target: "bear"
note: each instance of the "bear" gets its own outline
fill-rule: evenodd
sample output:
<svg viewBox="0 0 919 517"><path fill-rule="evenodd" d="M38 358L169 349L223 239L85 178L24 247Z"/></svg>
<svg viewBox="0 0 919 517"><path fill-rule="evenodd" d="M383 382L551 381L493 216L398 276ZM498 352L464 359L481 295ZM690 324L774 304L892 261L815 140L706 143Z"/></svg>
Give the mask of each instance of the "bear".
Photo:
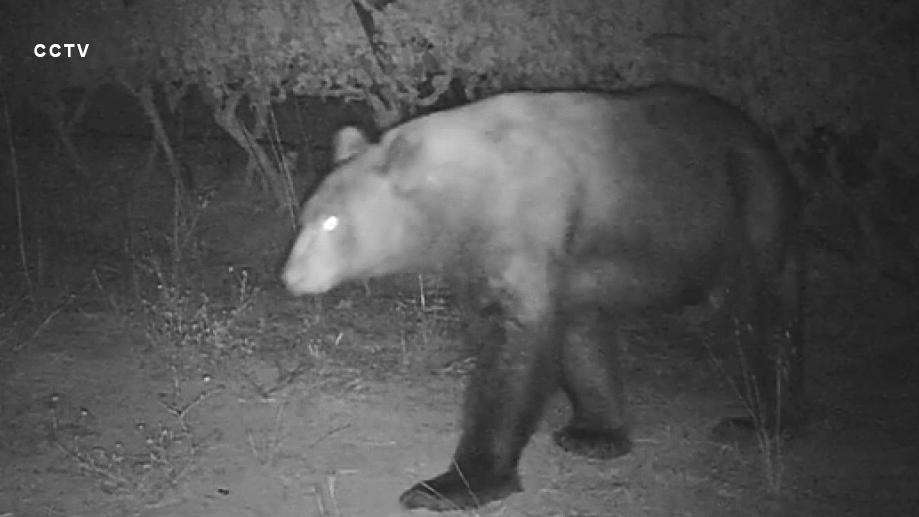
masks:
<svg viewBox="0 0 919 517"><path fill-rule="evenodd" d="M345 127L335 136L333 169L303 206L298 230L280 277L292 295L320 294L348 281L406 272L435 273L446 279L456 294L469 341L479 355L464 399L460 440L446 472L408 488L399 499L404 507L440 511L475 508L522 490L517 464L539 421L547 398L560 389L573 407L569 423L554 434L554 442L566 451L595 458L613 458L630 452L617 331L618 320L629 312L695 304L718 298L737 327L754 374L743 395L762 426L792 421L803 394L801 247L799 243L800 195L792 174L773 140L740 110L699 88L665 84L618 92L566 90L510 92L415 118L387 129L375 143L354 127Z"/></svg>

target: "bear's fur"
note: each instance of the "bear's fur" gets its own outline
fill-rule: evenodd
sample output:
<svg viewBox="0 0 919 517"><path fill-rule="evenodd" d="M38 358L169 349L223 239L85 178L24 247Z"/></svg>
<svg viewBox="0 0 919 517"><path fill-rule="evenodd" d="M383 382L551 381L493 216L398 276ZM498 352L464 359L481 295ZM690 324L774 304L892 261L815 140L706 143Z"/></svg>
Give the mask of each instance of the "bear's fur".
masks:
<svg viewBox="0 0 919 517"><path fill-rule="evenodd" d="M761 393L774 393L776 353L788 360L781 407L790 409L801 394L800 285L797 237L798 195L789 171L772 141L739 111L702 91L680 86L660 86L626 93L550 92L509 93L408 121L385 132L378 143L371 143L355 128L342 129L336 140L336 167L305 205L298 233L282 276L287 288L296 295L322 293L346 281L401 272L437 272L449 278L462 299L469 337L480 353L465 403L462 435L450 467L442 475L412 487L400 497L404 506L445 510L478 506L521 490L516 467L549 395L561 388L572 402L573 418L554 438L565 450L596 457L615 457L629 451L616 330L617 317L625 311L698 302L713 294L726 294L730 314L753 330L745 338ZM794 337L782 351L770 348L768 335L788 325ZM749 394L752 403L770 404Z"/></svg>

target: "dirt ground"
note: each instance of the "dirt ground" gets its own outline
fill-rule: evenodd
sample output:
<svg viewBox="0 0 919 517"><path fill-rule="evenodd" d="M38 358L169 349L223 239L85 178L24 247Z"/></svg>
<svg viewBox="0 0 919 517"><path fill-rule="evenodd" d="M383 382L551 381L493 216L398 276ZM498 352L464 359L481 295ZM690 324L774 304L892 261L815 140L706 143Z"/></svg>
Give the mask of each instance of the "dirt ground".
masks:
<svg viewBox="0 0 919 517"><path fill-rule="evenodd" d="M0 307L0 517L53 516L225 516L372 517L407 515L395 502L403 489L446 468L457 438L459 409L469 363L456 339L456 319L436 288L413 277L346 287L320 298L291 299L271 275L291 233L281 217L243 188L216 188L187 229L190 268L170 268L156 237L171 224L168 187L132 197L100 180L83 217L64 217L50 209L32 218L53 221L43 228L47 261L42 304L28 304L18 288L5 292ZM703 314L653 315L626 324L627 381L636 445L633 454L611 461L588 461L562 452L551 443L550 432L564 424L568 407L560 397L553 400L521 463L524 492L467 515L538 516L919 516L919 403L916 300L883 284L869 281L838 257L817 253L812 267L808 344L808 386L814 409L805 434L787 442L770 466L756 447L713 443L708 437L709 428L727 413L742 411L728 384L713 363L704 343L713 339ZM92 167L114 173L143 161L142 147L97 154ZM2 276L18 286L17 245L9 238L3 248ZM125 251L127 234L152 236ZM67 244L76 224L82 227L81 245ZM56 193L69 199L85 193Z"/></svg>

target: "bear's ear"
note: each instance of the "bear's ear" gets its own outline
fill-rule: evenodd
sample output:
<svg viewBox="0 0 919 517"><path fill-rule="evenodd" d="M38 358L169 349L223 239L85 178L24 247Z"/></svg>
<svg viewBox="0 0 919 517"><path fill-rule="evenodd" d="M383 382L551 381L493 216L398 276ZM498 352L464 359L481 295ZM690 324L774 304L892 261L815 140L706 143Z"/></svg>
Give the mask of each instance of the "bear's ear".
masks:
<svg viewBox="0 0 919 517"><path fill-rule="evenodd" d="M425 183L425 171L420 167L422 160L422 143L416 139L412 139L401 133L393 139L387 148L385 164L382 171L389 179L392 185L404 193L408 193Z"/></svg>
<svg viewBox="0 0 919 517"><path fill-rule="evenodd" d="M363 132L359 129L352 126L348 126L338 131L334 139L334 163L338 164L365 151L369 145L368 140Z"/></svg>

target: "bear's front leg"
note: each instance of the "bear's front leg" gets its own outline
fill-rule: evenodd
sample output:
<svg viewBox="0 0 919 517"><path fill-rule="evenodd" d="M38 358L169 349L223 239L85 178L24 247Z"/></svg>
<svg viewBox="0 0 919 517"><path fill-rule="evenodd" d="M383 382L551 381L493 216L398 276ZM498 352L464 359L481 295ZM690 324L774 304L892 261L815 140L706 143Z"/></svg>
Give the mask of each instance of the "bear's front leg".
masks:
<svg viewBox="0 0 919 517"><path fill-rule="evenodd" d="M400 501L405 508L423 508L440 511L475 508L522 490L517 469L522 452L536 428L546 400L558 386L560 356L558 331L555 324L554 310L546 310L523 318L494 315L488 317L486 326L481 320L471 327L480 329L476 338L481 340L476 369L466 393L462 436L450 466L443 474L415 485L402 494Z"/></svg>

